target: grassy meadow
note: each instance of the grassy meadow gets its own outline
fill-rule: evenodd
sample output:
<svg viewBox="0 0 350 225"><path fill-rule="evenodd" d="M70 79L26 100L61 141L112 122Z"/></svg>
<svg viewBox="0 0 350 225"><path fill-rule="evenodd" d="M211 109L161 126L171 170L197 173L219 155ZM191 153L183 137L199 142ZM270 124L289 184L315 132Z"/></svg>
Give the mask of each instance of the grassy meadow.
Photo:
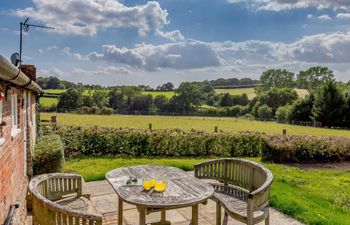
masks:
<svg viewBox="0 0 350 225"><path fill-rule="evenodd" d="M272 122L252 121L243 119L239 119L227 117L222 118L214 117L162 116L121 115L112 115L108 116L104 115L84 115L60 113L41 113L41 119L48 119L53 115L57 115L58 123L62 125L92 126L115 127L146 128L152 123L152 128L157 129L178 128L186 130L194 129L210 131L208 132L214 131L214 127L217 126L219 130L232 131L255 131L267 133L282 133L283 128L287 129L288 134L301 135L312 135L335 136L350 136L350 131L346 130L341 130L309 127L283 124Z"/></svg>
<svg viewBox="0 0 350 225"><path fill-rule="evenodd" d="M57 105L58 101L58 99L57 98L53 98L41 97L40 100L40 105L44 105L42 106L49 107L53 105L53 104Z"/></svg>
<svg viewBox="0 0 350 225"><path fill-rule="evenodd" d="M230 89L215 89L215 92L219 94L223 93L228 93L232 95L240 95L246 93L249 99L254 99L252 98L256 97L256 96L254 88L234 88Z"/></svg>
<svg viewBox="0 0 350 225"><path fill-rule="evenodd" d="M249 159L263 164L271 170L274 176L274 181L271 190L270 199L271 205L277 208L283 212L307 224L316 225L324 225L329 224L346 225L350 224L350 204L350 178L349 173L350 169L350 165L337 169L301 169L291 166L277 164L263 163L257 158L251 158ZM200 158L127 158L105 157L81 157L71 159L66 162L65 170L68 172L77 172L83 176L86 181L103 180L106 172L119 167L147 164L153 164L171 166L177 167L187 171L193 169L193 165L207 159Z"/></svg>
<svg viewBox="0 0 350 225"><path fill-rule="evenodd" d="M246 93L248 97L250 100L257 96L256 95L254 88L236 88L231 89L215 89L216 93L228 93L232 95L240 95ZM305 97L307 94L308 96L308 91L304 89L296 89L294 90L298 93L299 97Z"/></svg>

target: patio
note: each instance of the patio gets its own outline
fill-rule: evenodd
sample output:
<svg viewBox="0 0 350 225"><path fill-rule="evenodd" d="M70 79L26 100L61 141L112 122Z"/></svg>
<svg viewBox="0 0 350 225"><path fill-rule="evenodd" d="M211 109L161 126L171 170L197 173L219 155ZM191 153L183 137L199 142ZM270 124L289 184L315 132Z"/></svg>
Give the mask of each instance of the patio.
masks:
<svg viewBox="0 0 350 225"><path fill-rule="evenodd" d="M105 179L104 181L88 182L86 183L91 195L91 199L96 207L96 212L103 214L103 224L113 225L117 225L118 199L117 195L108 182ZM191 208L185 208L181 209L167 211L167 219L171 221L173 225L189 225L191 217ZM201 205L199 212L199 225L215 225L215 204L213 201L209 200L207 205ZM274 209L270 209L271 225L302 225L301 223L279 212ZM124 219L123 224L130 225L138 224L138 211L134 206L124 203ZM160 216L160 212L147 215L147 223L155 222L159 220ZM243 224L229 218L227 224L228 225L239 225ZM259 224L264 224L263 222Z"/></svg>

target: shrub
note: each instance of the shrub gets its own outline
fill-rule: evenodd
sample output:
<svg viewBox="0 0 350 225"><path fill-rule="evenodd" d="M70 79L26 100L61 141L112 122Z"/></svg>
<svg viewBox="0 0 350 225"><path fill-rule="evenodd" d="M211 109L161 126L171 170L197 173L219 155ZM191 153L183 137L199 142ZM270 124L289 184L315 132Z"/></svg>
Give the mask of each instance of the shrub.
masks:
<svg viewBox="0 0 350 225"><path fill-rule="evenodd" d="M110 115L114 113L114 109L113 108L103 107L102 106L101 113L101 114L106 115Z"/></svg>
<svg viewBox="0 0 350 225"><path fill-rule="evenodd" d="M290 112L290 108L292 108L288 105L286 106L282 106L277 109L276 114L277 122L281 123L289 121Z"/></svg>
<svg viewBox="0 0 350 225"><path fill-rule="evenodd" d="M265 161L271 161L279 163L288 162L332 162L345 161L350 160L350 139L343 137L327 137L305 136L270 136L267 140L267 147L262 149L262 159Z"/></svg>
<svg viewBox="0 0 350 225"><path fill-rule="evenodd" d="M89 127L85 128L84 127L59 127L59 133L66 147L65 150L66 156L85 155L118 155L141 156L153 156L174 157L179 156L200 157L213 156L250 157L259 156L261 151L265 146L265 138L260 134L247 132L233 133L226 132L214 133L209 133L202 131L185 131L177 129L167 130L149 130L122 128L107 128Z"/></svg>
<svg viewBox="0 0 350 225"><path fill-rule="evenodd" d="M259 107L258 110L258 116L260 119L267 120L272 118L272 110L269 106L265 105L263 105Z"/></svg>
<svg viewBox="0 0 350 225"><path fill-rule="evenodd" d="M81 114L91 114L91 108L86 106L85 106L78 108L76 111L76 113Z"/></svg>
<svg viewBox="0 0 350 225"><path fill-rule="evenodd" d="M64 167L64 147L63 143L58 135L50 135L46 136L43 136L41 140L36 144L33 156L33 167L34 175L42 174L45 173L62 172Z"/></svg>

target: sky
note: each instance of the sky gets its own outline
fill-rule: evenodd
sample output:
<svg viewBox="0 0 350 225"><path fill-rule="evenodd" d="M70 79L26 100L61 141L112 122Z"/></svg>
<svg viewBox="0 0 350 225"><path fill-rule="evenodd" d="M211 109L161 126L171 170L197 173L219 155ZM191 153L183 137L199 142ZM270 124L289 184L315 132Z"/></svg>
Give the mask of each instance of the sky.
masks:
<svg viewBox="0 0 350 225"><path fill-rule="evenodd" d="M318 65L326 66L333 70L337 80L346 81L350 79L350 1L346 0L162 0L156 1L126 0L0 0L0 54L9 59L12 53L19 51L19 23L29 17L29 23L54 27L54 30L31 28L23 36L23 64L35 64L38 76L56 76L61 79L89 84L112 85L149 85L153 87L169 81L177 85L184 81L198 81L222 78L242 77L259 78L262 72L271 68L283 68L296 72Z"/></svg>

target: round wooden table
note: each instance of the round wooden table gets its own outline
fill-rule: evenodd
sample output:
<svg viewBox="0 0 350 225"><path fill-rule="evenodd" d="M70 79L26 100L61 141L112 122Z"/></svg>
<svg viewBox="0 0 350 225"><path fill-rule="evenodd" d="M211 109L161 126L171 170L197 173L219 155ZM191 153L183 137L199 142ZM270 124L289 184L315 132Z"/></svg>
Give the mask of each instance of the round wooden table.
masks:
<svg viewBox="0 0 350 225"><path fill-rule="evenodd" d="M177 168L151 165L139 166L125 167L113 170L106 174L107 179L114 189L119 197L118 206L118 225L122 225L123 217L123 201L136 206L139 212L139 225L146 225L146 215L155 211L161 211L161 221L153 224L161 225L170 224L170 222L166 221L166 210L188 207L192 206L192 225L198 225L198 204L205 204L209 198L213 195L214 191L212 186L192 176ZM125 186L125 180L129 178L129 177L145 179L161 179L165 178L167 183L167 189L162 193L155 192L152 188L150 191L145 191L142 185L136 186Z"/></svg>

